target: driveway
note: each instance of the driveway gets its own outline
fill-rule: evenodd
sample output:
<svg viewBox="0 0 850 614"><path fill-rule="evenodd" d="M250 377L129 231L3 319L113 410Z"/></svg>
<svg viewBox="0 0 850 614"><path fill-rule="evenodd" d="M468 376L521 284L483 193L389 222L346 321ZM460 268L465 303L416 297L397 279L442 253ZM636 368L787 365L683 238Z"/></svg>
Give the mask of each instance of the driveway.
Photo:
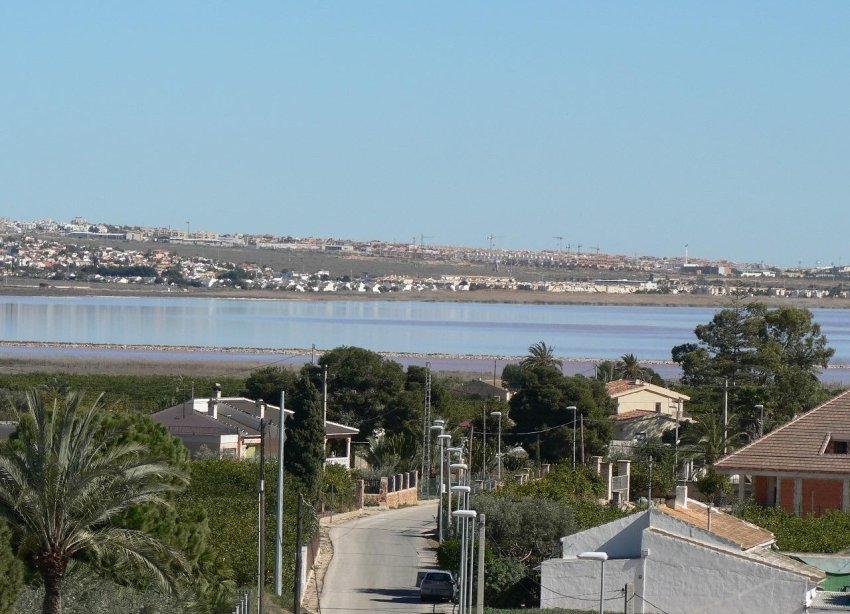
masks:
<svg viewBox="0 0 850 614"><path fill-rule="evenodd" d="M418 569L435 567L432 536L437 506L434 502L359 518L331 528L330 533L334 553L325 577L321 594L321 612L326 613L359 612L452 613L452 603L421 603L415 582Z"/></svg>

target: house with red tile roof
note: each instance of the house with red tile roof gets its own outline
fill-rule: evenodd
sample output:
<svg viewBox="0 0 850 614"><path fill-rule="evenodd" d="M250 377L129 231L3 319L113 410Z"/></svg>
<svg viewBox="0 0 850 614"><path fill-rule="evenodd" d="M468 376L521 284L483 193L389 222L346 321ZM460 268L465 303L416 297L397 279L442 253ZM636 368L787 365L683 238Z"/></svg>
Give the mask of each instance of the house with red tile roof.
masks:
<svg viewBox="0 0 850 614"><path fill-rule="evenodd" d="M614 440L624 442L660 437L665 431L675 428L677 423L684 419L684 402L690 400L688 396L669 389L640 380L630 380L620 379L606 383L607 394L618 403L616 413L610 417L614 423Z"/></svg>
<svg viewBox="0 0 850 614"><path fill-rule="evenodd" d="M715 468L719 473L751 477L753 499L762 505L778 507L799 515L820 515L832 508L850 512L850 390L815 408L715 463ZM739 498L744 499L744 479L739 479Z"/></svg>

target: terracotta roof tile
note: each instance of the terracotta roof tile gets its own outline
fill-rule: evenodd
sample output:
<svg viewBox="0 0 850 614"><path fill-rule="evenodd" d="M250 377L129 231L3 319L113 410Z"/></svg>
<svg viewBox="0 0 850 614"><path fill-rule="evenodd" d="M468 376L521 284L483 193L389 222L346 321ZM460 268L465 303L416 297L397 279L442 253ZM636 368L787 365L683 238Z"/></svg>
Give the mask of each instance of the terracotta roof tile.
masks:
<svg viewBox="0 0 850 614"><path fill-rule="evenodd" d="M610 416L613 421L623 421L648 417L658 415L663 415L664 418L670 418L667 416L662 414L658 414L654 411L646 410L632 410L634 411L629 411L622 414L615 414Z"/></svg>
<svg viewBox="0 0 850 614"><path fill-rule="evenodd" d="M737 544L744 550L772 542L776 539L772 533L755 525L713 508L711 512L711 533ZM688 508L678 507L674 509L666 506L659 506L655 508L663 513L703 530L708 531L708 507L692 499L688 499Z"/></svg>
<svg viewBox="0 0 850 614"><path fill-rule="evenodd" d="M714 467L725 473L734 473L738 470L749 472L779 473L784 472L850 475L850 454L839 454L821 453L830 435L840 435L843 441L850 439L850 390L802 415L776 430L718 461Z"/></svg>
<svg viewBox="0 0 850 614"><path fill-rule="evenodd" d="M615 396L630 390L637 390L642 388L642 385L638 385L633 381L622 379L617 380L613 380L606 383L606 390L609 396Z"/></svg>

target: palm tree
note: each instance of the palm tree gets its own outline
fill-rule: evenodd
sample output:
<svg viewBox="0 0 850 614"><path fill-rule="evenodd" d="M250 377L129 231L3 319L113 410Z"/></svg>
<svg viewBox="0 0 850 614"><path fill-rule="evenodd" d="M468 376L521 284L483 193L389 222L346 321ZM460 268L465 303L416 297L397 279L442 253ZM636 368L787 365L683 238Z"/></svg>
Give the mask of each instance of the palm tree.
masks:
<svg viewBox="0 0 850 614"><path fill-rule="evenodd" d="M368 437L369 448L362 455L373 471L382 476L411 471L416 467L417 443L413 437L405 433L397 433L383 436L379 438L375 437Z"/></svg>
<svg viewBox="0 0 850 614"><path fill-rule="evenodd" d="M622 378L630 380L645 379L647 371L640 363L638 358L633 354L626 354L621 357L617 364L617 370Z"/></svg>
<svg viewBox="0 0 850 614"><path fill-rule="evenodd" d="M562 361L554 356L554 346L548 346L544 341L540 341L531 345L528 349L528 354L520 363L521 368L546 367L561 367Z"/></svg>
<svg viewBox="0 0 850 614"><path fill-rule="evenodd" d="M0 446L0 515L5 516L21 539L21 553L29 557L44 583L45 591L42 614L62 614L62 584L69 566L74 560L111 561L134 568L150 576L169 589L175 588L173 566L185 570L187 566L180 554L147 533L118 526L115 519L133 506L145 504L165 504L163 495L180 489L189 481L185 474L167 464L151 460L145 447L137 443L120 443L121 433L103 426L102 394L89 408L83 408L84 394L73 391L51 401L39 390L27 392L24 409L14 409L19 424L17 441Z"/></svg>

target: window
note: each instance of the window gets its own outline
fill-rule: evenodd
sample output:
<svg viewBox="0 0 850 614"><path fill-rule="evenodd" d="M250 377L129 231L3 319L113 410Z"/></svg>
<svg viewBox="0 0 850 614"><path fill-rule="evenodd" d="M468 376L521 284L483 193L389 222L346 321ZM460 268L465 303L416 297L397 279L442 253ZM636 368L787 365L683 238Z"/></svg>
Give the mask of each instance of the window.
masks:
<svg viewBox="0 0 850 614"><path fill-rule="evenodd" d="M828 433L825 438L821 453L823 454L850 455L850 434L844 433L838 434Z"/></svg>
<svg viewBox="0 0 850 614"><path fill-rule="evenodd" d="M657 413L661 413L662 409L662 405L660 402L656 402L655 405L655 410Z"/></svg>

